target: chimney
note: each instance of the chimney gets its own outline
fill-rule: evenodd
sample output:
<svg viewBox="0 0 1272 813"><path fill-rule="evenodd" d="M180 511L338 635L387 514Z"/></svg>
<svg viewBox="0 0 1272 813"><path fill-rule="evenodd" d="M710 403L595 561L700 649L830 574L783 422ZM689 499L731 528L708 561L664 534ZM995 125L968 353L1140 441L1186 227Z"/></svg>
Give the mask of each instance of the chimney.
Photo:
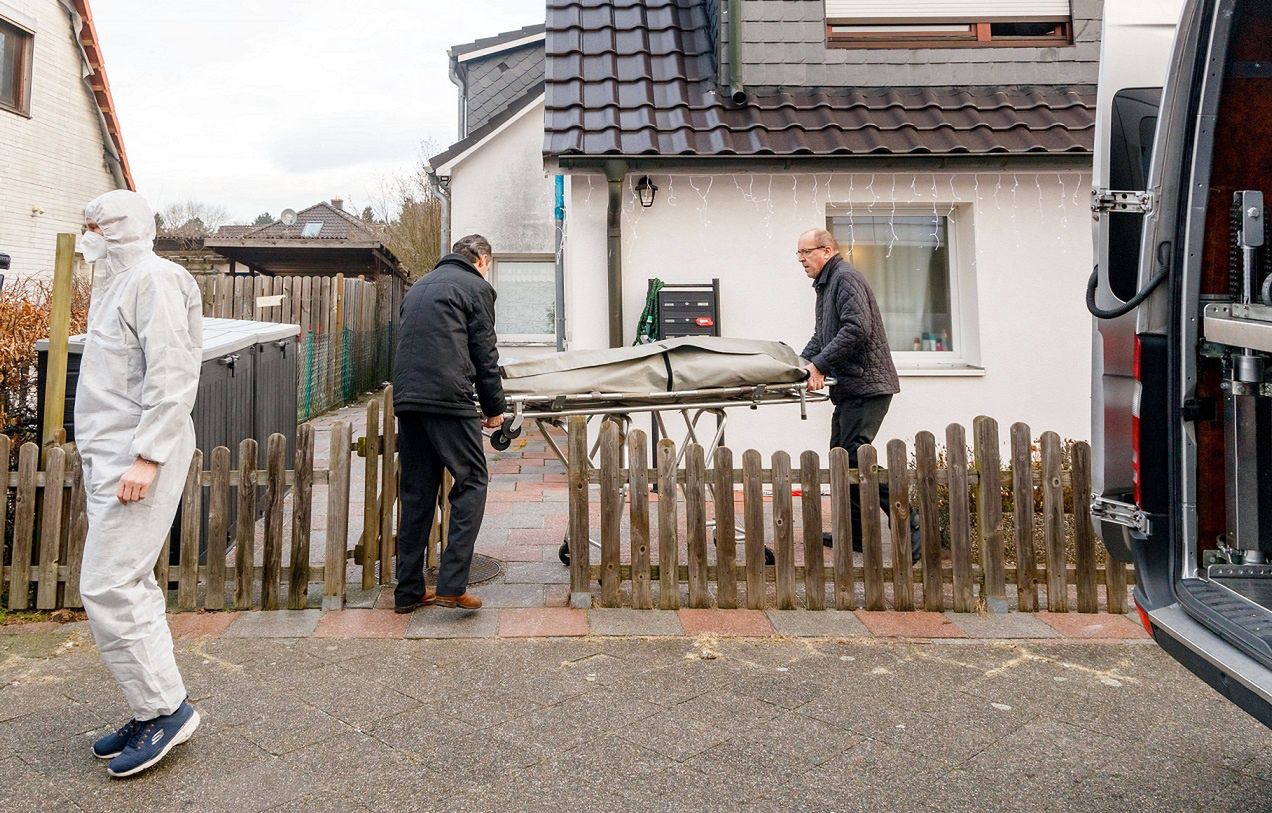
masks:
<svg viewBox="0 0 1272 813"><path fill-rule="evenodd" d="M339 198L333 198L330 202L331 206L340 211L344 211L343 199Z"/></svg>

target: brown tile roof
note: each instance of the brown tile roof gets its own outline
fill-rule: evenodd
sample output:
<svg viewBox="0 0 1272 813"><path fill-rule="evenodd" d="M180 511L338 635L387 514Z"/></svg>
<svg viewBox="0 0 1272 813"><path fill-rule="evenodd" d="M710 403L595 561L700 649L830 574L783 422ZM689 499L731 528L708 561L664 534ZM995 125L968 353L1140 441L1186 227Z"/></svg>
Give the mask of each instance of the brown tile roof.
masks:
<svg viewBox="0 0 1272 813"><path fill-rule="evenodd" d="M753 88L747 104L735 107L719 92L707 9L701 0L549 0L547 23L545 153L549 156L782 156L1016 154L1090 153L1093 143L1095 86L896 87Z"/></svg>
<svg viewBox="0 0 1272 813"><path fill-rule="evenodd" d="M107 75L89 0L74 0L72 5L82 24L78 33L79 43L86 59L89 72L85 79L94 95L95 100L102 114L105 130L119 156L120 172L128 189L135 191L136 187L123 140L122 131Z"/></svg>
<svg viewBox="0 0 1272 813"><path fill-rule="evenodd" d="M279 221L247 230L241 234L231 235L218 234L218 237L231 237L245 239L289 239L346 240L364 242L379 242L384 240L382 233L373 226L327 202L322 202L298 212L295 224L288 226ZM306 236L303 231L309 223L322 223L316 235Z"/></svg>

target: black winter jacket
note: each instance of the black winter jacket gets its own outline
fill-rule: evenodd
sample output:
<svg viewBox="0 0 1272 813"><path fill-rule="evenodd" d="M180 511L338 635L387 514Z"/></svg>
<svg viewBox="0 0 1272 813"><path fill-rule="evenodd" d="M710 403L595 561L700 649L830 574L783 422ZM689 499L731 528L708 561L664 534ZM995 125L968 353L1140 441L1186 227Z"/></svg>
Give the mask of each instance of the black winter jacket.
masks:
<svg viewBox="0 0 1272 813"><path fill-rule="evenodd" d="M470 262L458 254L448 254L439 261L435 269L413 284L406 293L401 306L401 322L393 373L395 411L465 416L477 416L473 395L475 386L482 414L492 416L504 414L506 407L499 368L495 329L495 291Z"/></svg>
<svg viewBox="0 0 1272 813"><path fill-rule="evenodd" d="M813 283L816 293L815 333L801 355L826 376L838 380L829 393L836 404L852 399L899 393L900 387L877 302L865 278L850 264L836 256L830 259Z"/></svg>

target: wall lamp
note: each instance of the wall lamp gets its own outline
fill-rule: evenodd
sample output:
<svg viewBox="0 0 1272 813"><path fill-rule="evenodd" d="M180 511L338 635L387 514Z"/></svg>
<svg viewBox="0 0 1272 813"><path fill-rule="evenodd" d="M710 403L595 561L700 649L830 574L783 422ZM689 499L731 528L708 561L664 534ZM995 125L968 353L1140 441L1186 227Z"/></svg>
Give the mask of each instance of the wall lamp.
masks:
<svg viewBox="0 0 1272 813"><path fill-rule="evenodd" d="M653 205L658 187L648 176L641 176L634 187L642 207L648 208Z"/></svg>

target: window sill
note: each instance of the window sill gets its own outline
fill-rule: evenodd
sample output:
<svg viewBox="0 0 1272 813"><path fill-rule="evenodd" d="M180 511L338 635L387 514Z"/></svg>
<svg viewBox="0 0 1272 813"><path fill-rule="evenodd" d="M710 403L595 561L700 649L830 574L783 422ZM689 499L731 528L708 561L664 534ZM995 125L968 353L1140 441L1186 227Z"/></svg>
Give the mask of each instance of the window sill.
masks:
<svg viewBox="0 0 1272 813"><path fill-rule="evenodd" d="M935 378L944 377L982 377L986 375L985 368L969 365L951 365L947 366L913 366L907 367L897 366L898 377L905 378L931 377Z"/></svg>

